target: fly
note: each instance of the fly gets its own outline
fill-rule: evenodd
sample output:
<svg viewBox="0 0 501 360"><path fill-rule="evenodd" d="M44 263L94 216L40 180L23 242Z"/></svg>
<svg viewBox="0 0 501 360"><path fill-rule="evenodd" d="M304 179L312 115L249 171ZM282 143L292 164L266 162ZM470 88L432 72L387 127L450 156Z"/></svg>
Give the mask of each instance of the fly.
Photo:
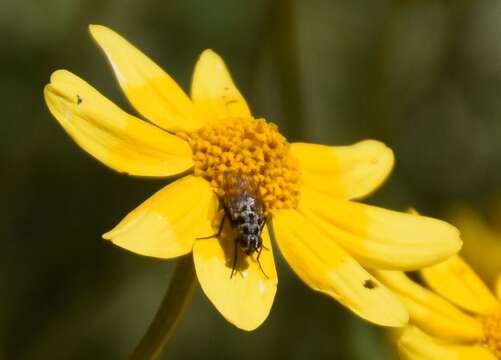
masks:
<svg viewBox="0 0 501 360"><path fill-rule="evenodd" d="M224 211L224 215L217 234L210 237L219 236L227 217L232 229L236 232L232 271L230 277L231 279L236 271L239 247L245 255L250 256L257 252L256 260L264 275L268 278L261 265L259 258L264 247L261 236L266 220L264 213L264 206L260 199L257 190L246 177L240 174L230 173L226 173L223 185L223 189L225 194L222 198L222 203Z"/></svg>

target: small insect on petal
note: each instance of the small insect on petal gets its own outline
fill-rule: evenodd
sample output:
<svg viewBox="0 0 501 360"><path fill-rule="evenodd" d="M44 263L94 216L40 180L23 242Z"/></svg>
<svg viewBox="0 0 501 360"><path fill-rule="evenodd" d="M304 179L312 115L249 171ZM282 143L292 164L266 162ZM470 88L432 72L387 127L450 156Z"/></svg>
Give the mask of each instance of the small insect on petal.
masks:
<svg viewBox="0 0 501 360"><path fill-rule="evenodd" d="M232 278L236 270L239 247L243 251L245 255L250 256L257 252L256 260L264 275L268 278L261 265L260 261L260 256L263 249L263 244L261 234L266 221L264 205L260 198L256 184L252 183L250 177L245 176L240 173L232 172L226 172L224 175L223 187L224 195L222 199L225 214L220 225L224 224L225 219L228 218L231 228L236 232L235 245L240 245L234 247L233 262L232 270L230 278ZM221 225L217 236L221 233L222 227ZM245 277L245 270L240 274Z"/></svg>
<svg viewBox="0 0 501 360"><path fill-rule="evenodd" d="M377 287L377 284L371 279L369 279L364 282L363 286L368 289L373 289Z"/></svg>

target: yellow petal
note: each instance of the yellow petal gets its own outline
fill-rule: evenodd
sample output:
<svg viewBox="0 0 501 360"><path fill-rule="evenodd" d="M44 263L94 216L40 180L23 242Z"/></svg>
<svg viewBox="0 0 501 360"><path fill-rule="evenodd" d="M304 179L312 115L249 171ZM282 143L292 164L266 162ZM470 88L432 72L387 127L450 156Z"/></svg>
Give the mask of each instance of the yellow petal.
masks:
<svg viewBox="0 0 501 360"><path fill-rule="evenodd" d="M496 286L495 286L497 298L501 301L501 275L498 277L496 281Z"/></svg>
<svg viewBox="0 0 501 360"><path fill-rule="evenodd" d="M327 294L336 299L360 317L377 324L385 326L402 326L408 321L408 314L399 300L380 283L362 268L355 260L317 229L301 214L294 210L282 210L273 218L273 226L281 252L286 260L299 277L313 289Z"/></svg>
<svg viewBox="0 0 501 360"><path fill-rule="evenodd" d="M378 279L395 293L399 295L409 311L411 322L417 325L430 334L439 337L464 341L479 341L483 336L483 332L481 324L475 319L467 315L445 300L441 297L410 280L404 273L396 271L390 271L374 270L373 273Z"/></svg>
<svg viewBox="0 0 501 360"><path fill-rule="evenodd" d="M219 119L231 117L250 117L251 115L249 108L246 102L235 85L221 57L211 50L205 50L201 55L195 67L192 81L191 96L195 104L211 118L215 119Z"/></svg>
<svg viewBox="0 0 501 360"><path fill-rule="evenodd" d="M159 191L130 213L112 230L104 234L103 238L110 240L116 245L138 254L160 258L170 258L179 256L190 252L196 238L211 235L216 231L213 221L217 213L218 199L208 183L200 177L187 176L170 184Z"/></svg>
<svg viewBox="0 0 501 360"><path fill-rule="evenodd" d="M228 321L241 329L250 331L262 324L269 314L277 288L277 275L270 241L267 228L263 229L262 237L264 247L259 260L262 270L256 260L257 253L250 256L245 255L238 247L237 258L237 266L232 277L235 244L234 239L234 234L227 221L220 238L202 239L196 241L193 249L193 253L196 272L203 291L218 310Z"/></svg>
<svg viewBox="0 0 501 360"><path fill-rule="evenodd" d="M394 269L405 270L416 269L441 261L454 254L460 249L461 243L457 229L443 221L421 216L392 211L381 208L330 197L314 191L302 189L298 209L305 216L364 265L373 268Z"/></svg>
<svg viewBox="0 0 501 360"><path fill-rule="evenodd" d="M451 222L457 226L461 232L461 237L464 243L461 253L462 257L488 285L492 284L501 271L501 237L501 233L496 231L496 229L489 226L483 218L471 208L463 206L456 206L453 210L449 218Z"/></svg>
<svg viewBox="0 0 501 360"><path fill-rule="evenodd" d="M113 69L121 87L130 102L144 117L163 128L172 131L192 131L198 129L205 123L201 115L196 109L189 98L172 78L150 59L122 37L113 31L103 26L90 24L89 29L91 34L106 55Z"/></svg>
<svg viewBox="0 0 501 360"><path fill-rule="evenodd" d="M126 113L77 76L65 70L58 70L52 74L50 84L46 85L44 92L45 100L50 111L68 133L83 149L106 165L117 171L139 176L167 176L174 175L187 170L193 165L191 149L186 142Z"/></svg>
<svg viewBox="0 0 501 360"><path fill-rule="evenodd" d="M382 143L374 140L365 140L350 146L342 146L334 147L314 144L300 143L291 144L291 153L300 163L303 187L321 192L334 197L349 199L359 198L367 195L381 185L391 171L394 163L393 151Z"/></svg>
<svg viewBox="0 0 501 360"><path fill-rule="evenodd" d="M496 357L486 349L480 346L470 345L464 345L444 342L437 338L432 337L415 327L409 326L400 338L398 342L399 352L403 360L496 360Z"/></svg>
<svg viewBox="0 0 501 360"><path fill-rule="evenodd" d="M459 256L455 256L439 264L423 269L421 273L424 279L431 288L455 304L469 311L479 314L490 314L500 306L499 302L483 282L470 267Z"/></svg>

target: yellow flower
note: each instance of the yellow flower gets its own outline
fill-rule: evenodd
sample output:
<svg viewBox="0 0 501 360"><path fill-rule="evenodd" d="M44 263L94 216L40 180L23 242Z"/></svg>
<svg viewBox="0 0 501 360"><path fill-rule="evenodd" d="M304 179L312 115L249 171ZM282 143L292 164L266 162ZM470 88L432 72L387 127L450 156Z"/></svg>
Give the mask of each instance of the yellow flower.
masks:
<svg viewBox="0 0 501 360"><path fill-rule="evenodd" d="M446 360L450 359L471 360L501 360L501 277L498 277L495 296L466 262L457 255L439 264L423 269L420 273L428 288L413 281L402 272L377 270L375 274L382 282L399 295L409 311L411 325L404 330L398 341L399 352L404 359L415 360Z"/></svg>
<svg viewBox="0 0 501 360"><path fill-rule="evenodd" d="M389 269L415 269L438 262L457 252L461 245L457 229L442 221L395 212L350 201L367 195L382 183L391 170L394 160L392 151L379 141L367 140L350 146L334 147L302 143L289 144L274 124L253 117L246 102L236 87L222 59L211 50L203 51L195 67L190 97L158 66L119 35L103 26L91 25L90 32L107 57L127 98L148 123L124 112L76 75L64 70L55 71L45 89L45 100L51 112L69 134L83 149L114 170L134 176L166 177L181 174L185 176L163 188L124 218L114 229L102 236L117 245L138 254L168 259L192 252L197 276L204 292L225 318L240 328L250 330L260 325L268 315L276 292L277 278L268 228L272 224L281 253L300 278L315 290L328 294L365 319L381 325L400 326L406 323L409 315L397 298L366 271L365 267ZM201 239L215 234L223 217L220 201L225 195L225 178L228 173L244 174L257 190L268 221L262 232L263 249L259 267L255 253L249 257L239 250L237 276L231 276L235 234L228 225L218 237Z"/></svg>
<svg viewBox="0 0 501 360"><path fill-rule="evenodd" d="M462 256L488 284L492 284L501 272L501 227L493 221L487 222L477 213L472 209L464 205L454 207L450 213L449 220L460 229L464 245L461 251ZM495 211L490 214L493 219L498 215Z"/></svg>

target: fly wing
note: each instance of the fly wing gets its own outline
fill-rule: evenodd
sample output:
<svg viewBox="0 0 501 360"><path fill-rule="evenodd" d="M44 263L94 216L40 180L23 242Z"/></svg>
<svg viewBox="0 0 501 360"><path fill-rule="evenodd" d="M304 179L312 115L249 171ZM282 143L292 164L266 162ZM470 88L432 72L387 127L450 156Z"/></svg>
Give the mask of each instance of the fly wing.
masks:
<svg viewBox="0 0 501 360"><path fill-rule="evenodd" d="M257 214L259 219L258 221L260 226L264 223L264 204L262 200L261 201L261 196L259 188L259 184L253 181L249 175L245 175L241 177L244 184L243 184L242 188L244 187L247 195L251 197L254 201L256 209Z"/></svg>
<svg viewBox="0 0 501 360"><path fill-rule="evenodd" d="M261 199L261 195L259 190L259 186L256 182L252 181L251 177L244 175L241 180L243 183L240 188L245 188L246 195L254 200L255 208L257 217L258 217L257 221L261 229L265 222L265 215L264 217L265 210L263 201Z"/></svg>
<svg viewBox="0 0 501 360"><path fill-rule="evenodd" d="M234 171L229 171L224 173L222 187L226 196L234 197L236 196L249 195L255 199L259 199L259 191L258 184L255 183L249 175Z"/></svg>
<svg viewBox="0 0 501 360"><path fill-rule="evenodd" d="M223 179L222 188L224 192L222 199L226 212L230 219L230 221L235 222L238 218L240 210L240 205L243 197L245 197L246 191L247 186L243 178L239 173L235 172L225 172Z"/></svg>
<svg viewBox="0 0 501 360"><path fill-rule="evenodd" d="M230 211L236 207L241 201L241 199L249 197L253 199L256 206L256 211L259 218L263 218L264 210L264 206L260 196L259 187L252 179L249 175L238 172L225 172L222 186L224 193L224 201L226 209Z"/></svg>
<svg viewBox="0 0 501 360"><path fill-rule="evenodd" d="M223 176L222 188L224 192L224 197L234 197L240 195L245 192L245 191L248 186L245 181L244 176L238 172L230 171L226 171Z"/></svg>

